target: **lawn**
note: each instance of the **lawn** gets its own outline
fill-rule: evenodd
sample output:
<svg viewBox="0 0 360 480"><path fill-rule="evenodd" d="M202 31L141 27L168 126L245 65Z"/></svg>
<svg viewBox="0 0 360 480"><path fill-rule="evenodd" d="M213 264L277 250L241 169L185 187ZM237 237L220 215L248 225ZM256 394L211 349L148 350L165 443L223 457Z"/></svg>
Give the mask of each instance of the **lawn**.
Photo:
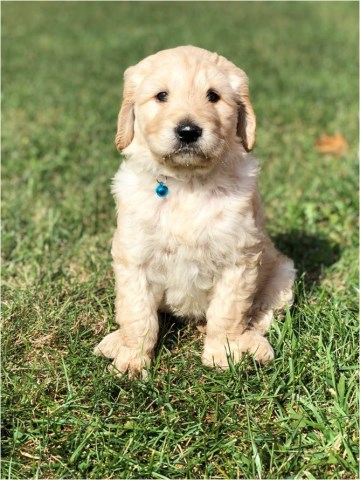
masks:
<svg viewBox="0 0 360 480"><path fill-rule="evenodd" d="M358 348L357 257L358 3L349 2L2 2L2 220L2 303L2 478L357 478L358 412L357 383ZM248 72L253 103L258 121L256 154L262 165L260 186L268 220L268 228L277 246L294 259L298 270L296 303L283 320L276 321L270 335L277 357L273 364L259 368L250 357L223 374L201 366L202 335L191 326L164 317L156 358L148 381L113 378L106 369L107 360L92 356L92 349L105 334L114 329L114 283L111 268L110 243L115 224L115 209L109 186L121 160L113 145L117 113L121 96L123 70L152 52L181 44L195 44L225 55ZM341 156L319 153L313 145L323 133L344 135L349 147Z"/></svg>

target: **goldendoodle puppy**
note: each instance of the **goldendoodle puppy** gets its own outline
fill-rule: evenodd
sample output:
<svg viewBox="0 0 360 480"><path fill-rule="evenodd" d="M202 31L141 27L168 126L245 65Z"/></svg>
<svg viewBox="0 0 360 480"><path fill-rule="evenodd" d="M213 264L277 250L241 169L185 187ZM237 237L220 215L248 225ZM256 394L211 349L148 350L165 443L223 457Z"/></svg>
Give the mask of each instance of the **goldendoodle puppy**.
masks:
<svg viewBox="0 0 360 480"><path fill-rule="evenodd" d="M116 145L125 157L114 179L113 191L117 206L117 228L113 239L112 252L116 283L116 319L120 329L106 336L96 348L95 353L111 358L117 371L135 373L141 371L150 364L158 336L158 311L163 310L188 319L206 320L206 334L202 359L204 365L228 368L228 357L237 363L244 352L250 352L259 363L274 359L273 349L264 335L269 330L274 313L292 302L295 271L292 261L277 251L266 232L264 219L257 189L258 163L248 153L254 146L256 120L249 96L247 76L242 70L220 55L191 45L162 51L145 59L125 72L124 98L118 118Z"/></svg>

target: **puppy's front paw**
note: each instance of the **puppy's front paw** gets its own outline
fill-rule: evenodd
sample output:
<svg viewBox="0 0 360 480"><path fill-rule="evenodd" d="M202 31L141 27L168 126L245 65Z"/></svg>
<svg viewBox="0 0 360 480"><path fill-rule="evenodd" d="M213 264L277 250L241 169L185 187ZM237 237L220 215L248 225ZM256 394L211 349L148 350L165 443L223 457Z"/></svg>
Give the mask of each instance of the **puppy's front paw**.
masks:
<svg viewBox="0 0 360 480"><path fill-rule="evenodd" d="M233 363L238 363L245 352L248 352L254 355L256 361L263 364L272 361L274 358L274 352L268 340L256 331L247 331L234 340L222 340L205 338L204 350L202 358L202 363L207 366L218 367L225 369L229 368L228 358L231 357Z"/></svg>
<svg viewBox="0 0 360 480"><path fill-rule="evenodd" d="M246 341L248 345L246 350L254 356L256 361L263 364L273 361L275 357L274 351L268 340L264 336L259 333L255 331L250 331L243 334L247 336Z"/></svg>
<svg viewBox="0 0 360 480"><path fill-rule="evenodd" d="M144 378L147 378L147 370L151 362L151 355L144 353L141 349L131 348L125 345L121 335L121 331L118 330L109 334L95 347L94 352L95 355L101 355L114 360L109 369L118 376L121 376L128 371L130 377L139 374Z"/></svg>
<svg viewBox="0 0 360 480"><path fill-rule="evenodd" d="M94 354L99 356L103 356L110 359L113 359L118 356L124 345L122 341L120 330L117 330L104 337L104 338L94 349Z"/></svg>
<svg viewBox="0 0 360 480"><path fill-rule="evenodd" d="M124 373L128 372L129 377L132 378L138 376L145 380L148 378L148 370L150 366L151 362L151 357L141 352L133 350L128 348L122 351L122 354L116 357L113 362L109 369L113 373L118 377L121 377Z"/></svg>

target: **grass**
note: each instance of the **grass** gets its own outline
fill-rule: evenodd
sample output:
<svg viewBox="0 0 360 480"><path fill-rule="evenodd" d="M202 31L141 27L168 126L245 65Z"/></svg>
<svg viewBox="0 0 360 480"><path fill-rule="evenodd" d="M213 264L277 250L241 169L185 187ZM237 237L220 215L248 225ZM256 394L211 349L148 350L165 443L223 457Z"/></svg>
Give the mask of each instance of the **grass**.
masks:
<svg viewBox="0 0 360 480"><path fill-rule="evenodd" d="M104 2L2 2L2 34L3 282L2 478L357 478L357 390L358 328L357 319L357 164L358 104L357 93L358 4L347 2L188 2ZM276 322L270 336L277 355L274 364L260 369L249 357L223 374L202 367L200 360L202 337L192 326L176 324L171 318L163 319L157 356L148 381L115 379L106 371L107 361L92 356L93 346L114 327L114 290L109 249L116 218L109 185L121 159L112 146L121 91L122 70L154 51L187 42L218 51L243 67L250 77L252 97L258 120L258 140L255 152L262 164L261 190L269 223L269 230L279 248L296 260L298 274L296 303L283 321ZM334 134L342 132L350 147L342 157L318 154L313 145L322 133Z"/></svg>

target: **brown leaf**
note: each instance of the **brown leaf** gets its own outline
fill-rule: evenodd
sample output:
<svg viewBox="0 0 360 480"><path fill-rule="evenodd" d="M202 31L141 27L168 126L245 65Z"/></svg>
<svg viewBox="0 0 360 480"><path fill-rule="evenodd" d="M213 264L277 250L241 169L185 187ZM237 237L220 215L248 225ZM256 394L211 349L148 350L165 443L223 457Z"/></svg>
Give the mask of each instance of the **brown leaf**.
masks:
<svg viewBox="0 0 360 480"><path fill-rule="evenodd" d="M340 155L344 153L347 150L348 146L347 142L341 134L337 133L334 137L326 134L324 134L316 141L315 146L316 150L321 153L325 154L329 154Z"/></svg>

